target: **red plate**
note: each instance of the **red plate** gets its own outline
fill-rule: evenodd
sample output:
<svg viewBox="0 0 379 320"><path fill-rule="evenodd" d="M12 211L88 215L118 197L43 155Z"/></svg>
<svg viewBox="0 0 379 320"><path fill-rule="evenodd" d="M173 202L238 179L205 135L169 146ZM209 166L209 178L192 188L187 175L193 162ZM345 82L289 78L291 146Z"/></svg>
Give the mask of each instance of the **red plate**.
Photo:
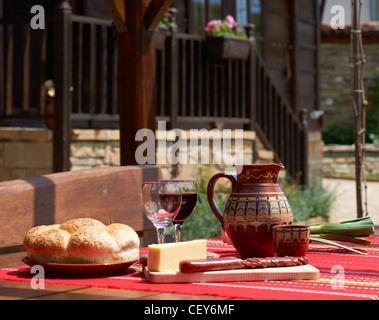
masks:
<svg viewBox="0 0 379 320"><path fill-rule="evenodd" d="M96 264L67 264L51 263L43 264L35 263L31 261L26 257L21 260L26 264L31 267L38 265L43 267L45 271L46 275L50 275L64 277L84 277L82 278L94 277L109 276L122 273L126 273L126 270L137 261L128 262L120 263Z"/></svg>

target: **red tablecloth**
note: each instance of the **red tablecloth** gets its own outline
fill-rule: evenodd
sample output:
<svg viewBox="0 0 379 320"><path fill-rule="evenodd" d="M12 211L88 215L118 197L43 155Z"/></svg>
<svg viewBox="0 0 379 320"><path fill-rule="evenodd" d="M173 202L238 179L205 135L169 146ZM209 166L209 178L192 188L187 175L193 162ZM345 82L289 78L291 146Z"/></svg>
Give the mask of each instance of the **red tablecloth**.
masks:
<svg viewBox="0 0 379 320"><path fill-rule="evenodd" d="M365 300L378 299L379 295L379 238L371 237L372 245L369 247L352 245L356 248L367 252L368 256L359 255L345 250L318 243L311 243L308 255L309 263L320 270L320 279L309 281L266 281L244 282L206 283L172 284L152 284L147 282L138 268L127 274L112 277L81 279L69 278L59 278L47 277L44 283L96 287L106 287L119 289L138 290L157 292L174 293L196 295L207 295L241 299L266 299L325 300L329 299L336 300ZM19 281L30 281L33 276L28 265L12 268L0 269L0 280ZM224 243L219 239L210 239L208 243L208 250L220 254L236 254L235 248ZM146 253L148 249L141 249L141 254Z"/></svg>

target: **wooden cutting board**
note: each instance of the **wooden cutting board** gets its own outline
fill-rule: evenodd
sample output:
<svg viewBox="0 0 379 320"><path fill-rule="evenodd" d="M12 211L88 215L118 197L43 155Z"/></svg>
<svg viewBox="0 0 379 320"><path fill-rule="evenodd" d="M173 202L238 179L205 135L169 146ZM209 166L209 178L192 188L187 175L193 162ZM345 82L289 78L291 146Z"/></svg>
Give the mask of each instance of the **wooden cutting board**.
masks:
<svg viewBox="0 0 379 320"><path fill-rule="evenodd" d="M194 273L182 273L178 271L164 272L150 272L144 267L144 274L147 280L152 283L187 283L192 282L196 283L205 282L227 282L250 281L286 280L315 280L319 278L319 270L311 265L302 265L304 266L283 267L256 269L239 269L235 270L213 271Z"/></svg>

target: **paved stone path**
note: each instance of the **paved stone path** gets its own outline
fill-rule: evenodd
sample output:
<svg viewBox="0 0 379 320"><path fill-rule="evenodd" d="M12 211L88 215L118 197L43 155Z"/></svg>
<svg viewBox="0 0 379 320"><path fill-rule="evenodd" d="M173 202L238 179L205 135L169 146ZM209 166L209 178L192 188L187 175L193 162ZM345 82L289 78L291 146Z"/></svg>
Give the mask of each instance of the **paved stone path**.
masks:
<svg viewBox="0 0 379 320"><path fill-rule="evenodd" d="M346 220L354 219L357 217L356 202L356 187L355 180L341 179L323 179L323 185L331 190L335 190L336 194L336 200L331 210L330 218L330 222L338 222ZM367 194L368 196L368 212L372 219L375 225L379 225L379 182L368 182Z"/></svg>

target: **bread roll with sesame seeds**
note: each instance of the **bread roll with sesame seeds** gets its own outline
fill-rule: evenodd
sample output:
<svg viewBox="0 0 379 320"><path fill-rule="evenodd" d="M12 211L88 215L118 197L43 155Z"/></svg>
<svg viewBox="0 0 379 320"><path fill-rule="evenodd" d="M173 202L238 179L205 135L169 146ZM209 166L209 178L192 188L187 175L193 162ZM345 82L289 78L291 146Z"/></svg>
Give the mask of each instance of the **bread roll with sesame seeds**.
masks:
<svg viewBox="0 0 379 320"><path fill-rule="evenodd" d="M37 261L42 264L49 263L67 263L68 259L67 246L71 236L67 231L57 228L59 229L50 229L43 232L36 238L33 244L33 247L30 253L30 259L33 261Z"/></svg>
<svg viewBox="0 0 379 320"><path fill-rule="evenodd" d="M131 261L139 259L139 252L140 240L136 232L130 227L126 225L122 224L115 223L107 226L107 232L114 237L120 249L118 253L119 259L124 260Z"/></svg>
<svg viewBox="0 0 379 320"><path fill-rule="evenodd" d="M97 220L89 218L79 218L77 219L73 219L61 224L60 229L62 229L68 231L71 235L78 231L78 230L82 228L89 227L95 229L100 229L104 230L106 227L103 223Z"/></svg>
<svg viewBox="0 0 379 320"><path fill-rule="evenodd" d="M59 223L54 225L48 225L50 226L45 225L37 226L30 229L26 234L24 238L23 243L24 246L27 251L32 249L35 241L39 235L45 231L52 229L56 229L60 227Z"/></svg>
<svg viewBox="0 0 379 320"><path fill-rule="evenodd" d="M120 250L114 238L107 231L94 228L87 227L79 230L72 235L67 246L67 252L70 258L70 263L77 263L84 264L88 263L95 264L117 262L114 257Z"/></svg>
<svg viewBox="0 0 379 320"><path fill-rule="evenodd" d="M107 227L101 222L97 220L86 218L69 220L61 225L41 226L36 227L29 230L24 239L24 246L27 250L29 260L39 263L92 264L131 262L139 259L139 247L140 243L138 235L131 227L121 224L113 224Z"/></svg>

